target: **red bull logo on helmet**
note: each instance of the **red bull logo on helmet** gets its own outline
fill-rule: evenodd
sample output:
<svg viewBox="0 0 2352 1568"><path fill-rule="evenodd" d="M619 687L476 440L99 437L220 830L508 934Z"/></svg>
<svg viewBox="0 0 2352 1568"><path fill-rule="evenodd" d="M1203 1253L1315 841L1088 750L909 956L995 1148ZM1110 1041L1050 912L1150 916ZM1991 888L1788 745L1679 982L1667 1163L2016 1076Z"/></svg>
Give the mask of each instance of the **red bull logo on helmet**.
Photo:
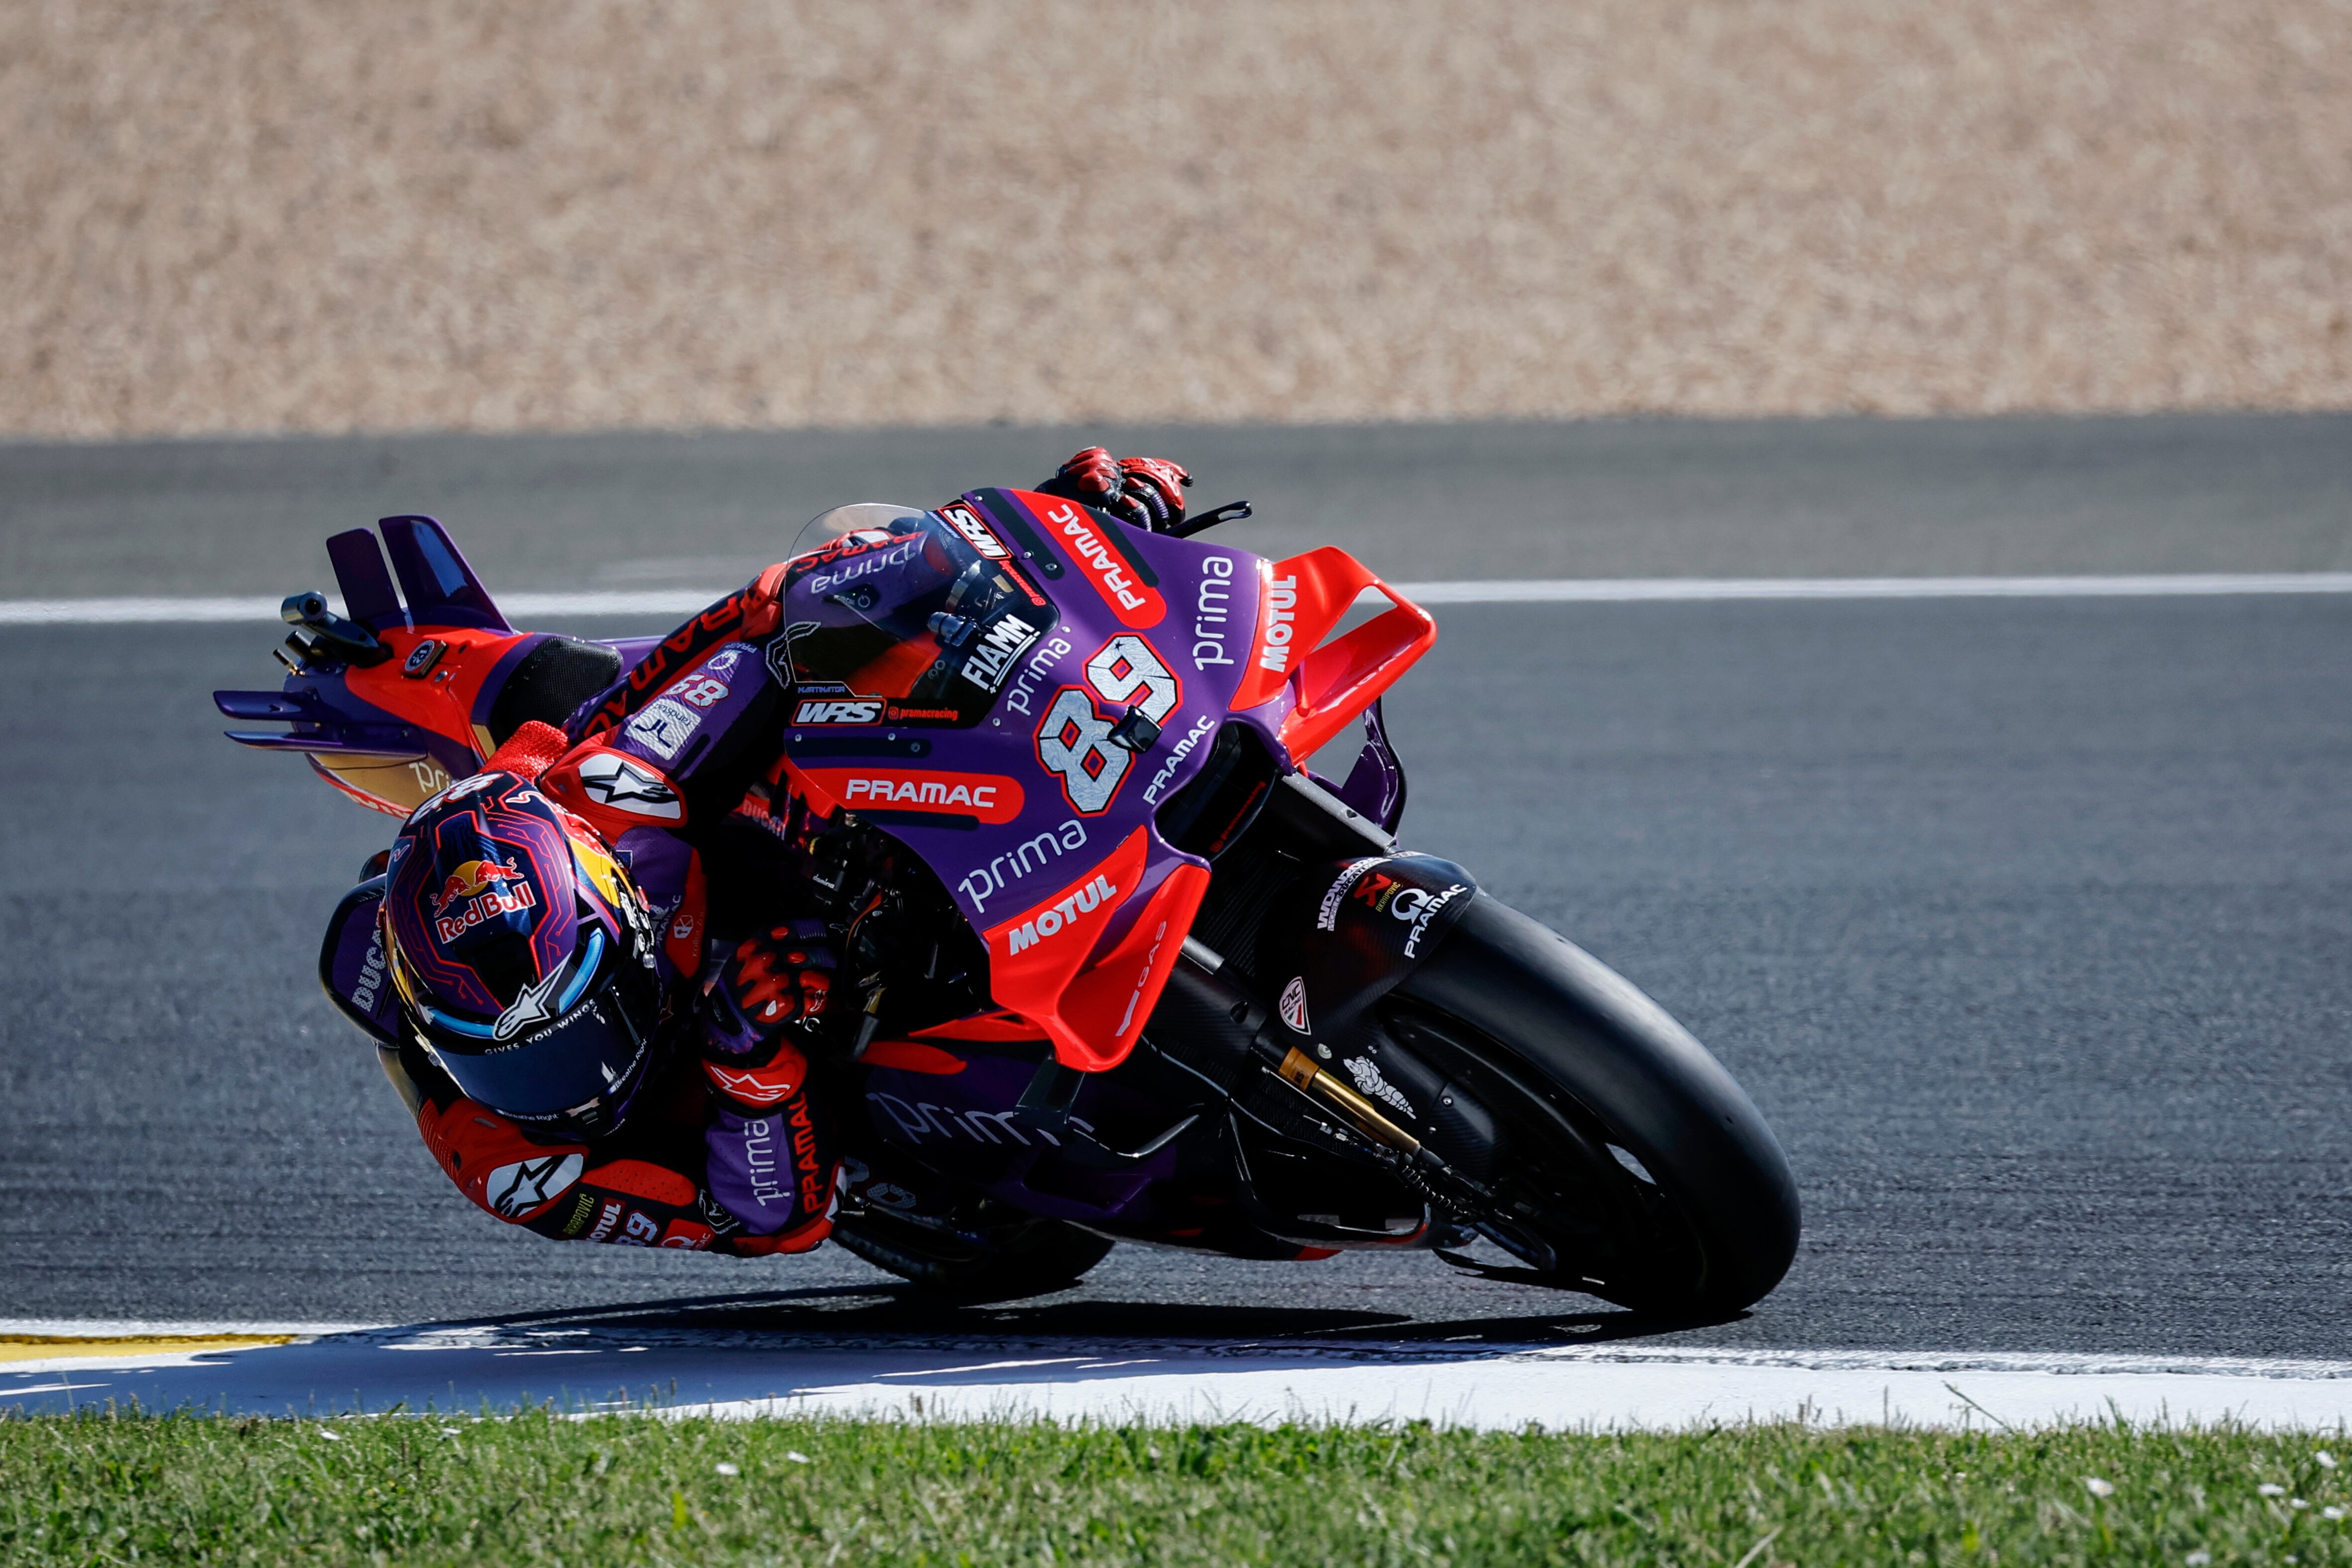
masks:
<svg viewBox="0 0 2352 1568"><path fill-rule="evenodd" d="M445 913L454 901L488 891L495 882L520 881L521 872L511 859L500 861L476 859L461 862L446 879L434 902L436 915Z"/></svg>
<svg viewBox="0 0 2352 1568"><path fill-rule="evenodd" d="M478 859L463 862L447 876L434 901L436 936L444 945L451 943L468 930L492 918L537 907L536 892L511 860L495 861Z"/></svg>

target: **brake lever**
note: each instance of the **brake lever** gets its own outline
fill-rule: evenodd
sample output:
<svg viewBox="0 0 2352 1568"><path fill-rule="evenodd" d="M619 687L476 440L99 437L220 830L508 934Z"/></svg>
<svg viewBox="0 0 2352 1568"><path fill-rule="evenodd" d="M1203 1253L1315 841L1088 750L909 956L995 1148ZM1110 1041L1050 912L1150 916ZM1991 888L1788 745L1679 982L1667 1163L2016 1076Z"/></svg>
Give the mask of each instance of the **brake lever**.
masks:
<svg viewBox="0 0 2352 1568"><path fill-rule="evenodd" d="M1205 513L1196 514L1165 531L1172 537L1188 538L1225 522L1244 520L1254 515L1253 504L1245 500L1223 504Z"/></svg>

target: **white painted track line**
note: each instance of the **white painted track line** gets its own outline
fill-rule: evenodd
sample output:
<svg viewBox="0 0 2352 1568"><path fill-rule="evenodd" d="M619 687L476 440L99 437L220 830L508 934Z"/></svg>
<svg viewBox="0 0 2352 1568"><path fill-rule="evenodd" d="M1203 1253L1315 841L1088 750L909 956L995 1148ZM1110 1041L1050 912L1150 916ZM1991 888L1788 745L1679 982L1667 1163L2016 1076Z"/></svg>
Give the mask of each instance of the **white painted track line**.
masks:
<svg viewBox="0 0 2352 1568"><path fill-rule="evenodd" d="M278 623L280 600L231 597L123 597L0 600L0 626L257 622ZM588 615L688 615L706 608L732 589L715 590L524 592L496 596L499 608L514 623ZM340 613L341 601L331 594L330 601Z"/></svg>
<svg viewBox="0 0 2352 1568"><path fill-rule="evenodd" d="M2133 1356L1740 1351L1614 1343L1563 1346L957 1340L873 1342L850 1336L533 1322L356 1330L278 1346L200 1351L145 1347L0 1364L0 1413L54 1411L103 1405L321 1416L389 1409L509 1410L548 1403L571 1411L640 1408L733 1418L818 1414L933 1419L1431 1421L1484 1428L1675 1427L1750 1420L2026 1427L2110 1418L2181 1425L2232 1421L2266 1428L2336 1429L2352 1423L2352 1363ZM151 1333L285 1332L295 1324L43 1324L111 1339L132 1326Z"/></svg>
<svg viewBox="0 0 2352 1568"><path fill-rule="evenodd" d="M2262 574L2164 574L2092 576L1775 579L1601 579L1400 583L1394 586L1407 598L1421 604L1988 598L2153 597L2352 593L2352 572Z"/></svg>
<svg viewBox="0 0 2352 1568"><path fill-rule="evenodd" d="M2352 572L2004 577L1686 579L1677 578L1439 581L1394 584L1398 592L1420 604L1730 601L1734 601L2159 597L2339 594L2352 592ZM278 600L190 596L0 600L0 626L278 622ZM722 586L709 589L518 592L496 596L501 610L519 625L595 615L681 616L696 612L732 590Z"/></svg>

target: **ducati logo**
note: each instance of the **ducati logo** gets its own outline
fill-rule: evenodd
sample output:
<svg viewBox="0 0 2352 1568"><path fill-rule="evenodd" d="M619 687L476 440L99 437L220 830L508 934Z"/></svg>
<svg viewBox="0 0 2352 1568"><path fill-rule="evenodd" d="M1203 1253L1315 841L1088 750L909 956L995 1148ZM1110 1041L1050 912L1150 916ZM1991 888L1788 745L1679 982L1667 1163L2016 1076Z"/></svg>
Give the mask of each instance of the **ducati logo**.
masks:
<svg viewBox="0 0 2352 1568"><path fill-rule="evenodd" d="M1303 1035L1310 1032L1303 977L1295 977L1286 985L1279 998L1279 1014L1286 1025L1293 1030Z"/></svg>

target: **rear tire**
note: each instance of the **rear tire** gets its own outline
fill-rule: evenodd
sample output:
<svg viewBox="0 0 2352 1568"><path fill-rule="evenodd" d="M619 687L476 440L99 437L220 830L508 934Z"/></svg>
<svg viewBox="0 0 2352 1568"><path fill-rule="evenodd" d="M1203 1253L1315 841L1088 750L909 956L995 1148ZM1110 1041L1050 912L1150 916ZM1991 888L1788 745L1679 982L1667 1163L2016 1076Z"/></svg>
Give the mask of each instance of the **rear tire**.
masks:
<svg viewBox="0 0 2352 1568"><path fill-rule="evenodd" d="M1801 1230L1801 1205L1784 1153L1749 1099L1717 1061L1654 1002L1595 958L1525 915L1480 894L1428 962L1404 979L1383 1006L1384 1022L1397 1041L1457 1077L1503 1124L1510 1145L1494 1185L1510 1209L1496 1238L1534 1260L1545 1282L1652 1312L1684 1318L1721 1318L1748 1307L1776 1287L1793 1260Z"/></svg>
<svg viewBox="0 0 2352 1568"><path fill-rule="evenodd" d="M1018 1217L1014 1222L990 1228L986 1246L877 1210L837 1221L831 1238L849 1251L928 1291L952 1298L994 1299L1050 1293L1076 1282L1108 1255L1113 1241L1057 1220Z"/></svg>

